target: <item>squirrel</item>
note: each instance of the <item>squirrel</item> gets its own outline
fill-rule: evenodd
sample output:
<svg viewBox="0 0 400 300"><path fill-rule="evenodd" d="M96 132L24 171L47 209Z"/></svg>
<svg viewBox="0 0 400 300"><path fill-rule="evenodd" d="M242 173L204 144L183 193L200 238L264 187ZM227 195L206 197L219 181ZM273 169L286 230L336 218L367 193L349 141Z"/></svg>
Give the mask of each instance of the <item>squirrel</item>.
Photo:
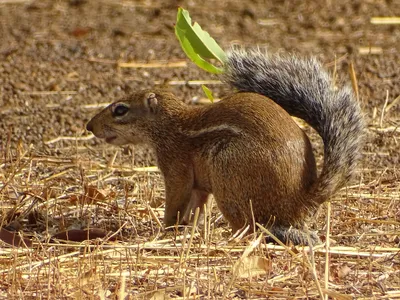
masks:
<svg viewBox="0 0 400 300"><path fill-rule="evenodd" d="M304 225L322 203L326 201L340 188L344 186L354 172L361 150L364 124L360 107L350 87L336 88L329 74L315 58L300 58L294 55L272 55L255 50L231 49L220 79L238 91L217 102L204 106L195 106L186 104L168 92L157 90L140 91L121 99L105 108L88 122L87 129L110 144L119 145L145 143L155 151L158 166L164 176L166 192L166 200L164 222L167 227L179 224L187 224L191 213L198 207L203 208L210 194L214 196L218 207L235 232L248 225L253 228L255 222L268 226L270 232L283 242L303 245L319 243L316 233L305 230ZM321 173L317 177L317 169L311 144L306 134L295 122L290 115L303 119L320 134L324 144L324 162Z"/></svg>

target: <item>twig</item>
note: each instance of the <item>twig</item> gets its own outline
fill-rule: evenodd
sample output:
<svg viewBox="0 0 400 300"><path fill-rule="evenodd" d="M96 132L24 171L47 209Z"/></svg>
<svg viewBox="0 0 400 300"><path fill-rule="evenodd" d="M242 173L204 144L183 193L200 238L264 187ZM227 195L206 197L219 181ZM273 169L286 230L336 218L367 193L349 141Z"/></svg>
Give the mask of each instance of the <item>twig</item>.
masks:
<svg viewBox="0 0 400 300"><path fill-rule="evenodd" d="M388 104L389 96L389 92L387 89L386 94L386 98L382 109L379 123L379 127L382 128L384 116L387 104Z"/></svg>
<svg viewBox="0 0 400 300"><path fill-rule="evenodd" d="M30 91L28 92L22 92L19 94L26 95L35 95L39 96L56 95L74 95L79 93L76 91Z"/></svg>
<svg viewBox="0 0 400 300"><path fill-rule="evenodd" d="M370 20L371 24L380 25L400 25L400 17L372 17Z"/></svg>
<svg viewBox="0 0 400 300"><path fill-rule="evenodd" d="M134 62L124 63L120 62L118 63L118 67L125 68L172 68L187 67L187 62L185 61L170 62L168 61L155 61L157 62L146 63L142 63Z"/></svg>
<svg viewBox="0 0 400 300"><path fill-rule="evenodd" d="M32 2L32 0L1 0L0 3L1 4L21 4L29 2Z"/></svg>
<svg viewBox="0 0 400 300"><path fill-rule="evenodd" d="M387 105L386 109L386 113L387 112L393 107L400 101L400 95L398 95L391 103Z"/></svg>
<svg viewBox="0 0 400 300"><path fill-rule="evenodd" d="M383 49L380 47L359 47L359 54L362 55L378 54L382 54L383 53Z"/></svg>
<svg viewBox="0 0 400 300"><path fill-rule="evenodd" d="M188 259L191 247L193 240L194 235L195 237L195 233L197 226L197 224L200 212L200 207L197 207L195 211L195 213L192 228L188 245L187 244L187 249L185 257L185 260Z"/></svg>
<svg viewBox="0 0 400 300"><path fill-rule="evenodd" d="M331 203L329 200L327 203L326 229L326 236L325 247L326 251L325 256L325 264L324 289L328 291L329 277L330 255L329 251L330 245L330 229L331 209ZM325 293L325 299L327 300L329 295Z"/></svg>
<svg viewBox="0 0 400 300"><path fill-rule="evenodd" d="M313 246L311 240L309 233L307 236L310 247L309 245L310 250L309 252L310 256L308 258L308 255L305 255L305 257L309 264L309 270L310 270L312 274L319 294L321 299L324 299L324 294L321 287L316 270L315 259Z"/></svg>
<svg viewBox="0 0 400 300"><path fill-rule="evenodd" d="M45 142L45 144L52 144L61 141L84 141L89 140L94 138L94 135L92 134L88 134L90 135L78 137L64 136L60 136L51 140Z"/></svg>
<svg viewBox="0 0 400 300"><path fill-rule="evenodd" d="M219 85L224 84L219 80L188 80L190 81L182 80L172 80L167 82L166 83L167 84L170 85L174 86L183 85L194 86L205 85ZM165 82L163 81L154 81L154 84L158 85L162 84L162 86Z"/></svg>
<svg viewBox="0 0 400 300"><path fill-rule="evenodd" d="M352 85L354 92L355 92L357 101L359 102L359 93L357 77L355 71L354 67L354 63L352 61L349 66L349 71Z"/></svg>

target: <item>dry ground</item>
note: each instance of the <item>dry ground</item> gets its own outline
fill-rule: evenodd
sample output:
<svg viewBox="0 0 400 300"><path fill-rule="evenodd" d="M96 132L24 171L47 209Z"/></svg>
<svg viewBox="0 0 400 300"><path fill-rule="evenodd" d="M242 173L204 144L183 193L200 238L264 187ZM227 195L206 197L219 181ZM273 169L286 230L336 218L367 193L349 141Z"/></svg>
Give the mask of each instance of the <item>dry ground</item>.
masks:
<svg viewBox="0 0 400 300"><path fill-rule="evenodd" d="M0 189L2 226L10 231L20 229L12 238L22 235L27 246L13 247L0 240L0 299L142 299L208 299L319 298L324 294L338 299L359 298L400 299L400 256L399 251L400 223L400 99L400 24L382 24L383 20L374 17L400 17L400 2L387 0L323 1L187 1L61 0L55 1L1 0L0 5ZM272 51L290 51L319 57L329 69L349 81L349 66L353 65L358 83L359 97L367 119L366 142L358 176L327 205L322 206L311 226L324 240L330 235L330 245L314 248L290 248L254 242L252 238L232 238L229 228L216 209L212 210L202 231L194 232L189 228L181 233L165 235L160 223L163 215L163 185L151 152L144 148L115 148L95 139L84 130L84 125L99 108L121 96L137 89L158 86L169 88L185 101L198 102L204 98L199 83L205 80L218 97L230 91L187 61L174 36L173 25L178 4L187 8L195 19L225 48L233 44L266 46ZM88 237L102 237L89 241L64 243L50 237L62 237L63 230L95 228ZM322 156L318 139L314 139L319 160ZM7 242L10 238L3 228L0 237ZM85 239L86 232L77 231L77 240Z"/></svg>

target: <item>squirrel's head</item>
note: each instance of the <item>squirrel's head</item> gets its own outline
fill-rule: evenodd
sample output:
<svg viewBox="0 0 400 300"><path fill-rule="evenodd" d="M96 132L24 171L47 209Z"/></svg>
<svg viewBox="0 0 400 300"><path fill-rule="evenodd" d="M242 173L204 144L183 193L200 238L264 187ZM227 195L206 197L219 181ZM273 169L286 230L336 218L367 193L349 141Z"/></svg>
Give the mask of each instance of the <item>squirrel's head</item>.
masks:
<svg viewBox="0 0 400 300"><path fill-rule="evenodd" d="M92 118L87 124L86 129L92 132L96 137L105 139L107 143L118 145L146 143L151 143L151 136L166 120L171 111L174 111L183 104L171 94L155 90L147 90L132 94L113 103L108 106Z"/></svg>

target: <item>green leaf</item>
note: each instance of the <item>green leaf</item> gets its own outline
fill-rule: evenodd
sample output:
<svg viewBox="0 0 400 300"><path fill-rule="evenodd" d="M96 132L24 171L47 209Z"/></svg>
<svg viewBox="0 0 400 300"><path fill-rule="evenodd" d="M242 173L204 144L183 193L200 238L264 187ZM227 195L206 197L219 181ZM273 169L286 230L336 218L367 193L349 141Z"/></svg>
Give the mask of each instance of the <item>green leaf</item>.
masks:
<svg viewBox="0 0 400 300"><path fill-rule="evenodd" d="M202 68L209 72L216 73L222 73L223 69L215 66L205 60L206 59L218 59L222 64L226 62L227 58L225 53L222 49L210 35L206 31L202 30L199 24L195 22L192 26L192 21L188 12L182 8L178 8L177 21L175 28L175 33L180 43L182 48L188 57L201 68Z"/></svg>
<svg viewBox="0 0 400 300"><path fill-rule="evenodd" d="M178 7L178 11L176 27L184 31L193 48L195 49L196 53L205 58L216 58L223 64L226 60L226 54L209 34L209 33L203 30L197 22L192 25L192 21L188 11Z"/></svg>
<svg viewBox="0 0 400 300"><path fill-rule="evenodd" d="M200 86L202 87L203 91L207 97L212 103L214 102L214 98L211 90L204 85Z"/></svg>
<svg viewBox="0 0 400 300"><path fill-rule="evenodd" d="M205 70L210 73L219 74L223 73L223 69L215 66L205 60L200 56L199 56L193 48L189 41L186 37L184 33L184 32L179 29L175 28L175 32L180 42L182 48L187 56L199 67Z"/></svg>

